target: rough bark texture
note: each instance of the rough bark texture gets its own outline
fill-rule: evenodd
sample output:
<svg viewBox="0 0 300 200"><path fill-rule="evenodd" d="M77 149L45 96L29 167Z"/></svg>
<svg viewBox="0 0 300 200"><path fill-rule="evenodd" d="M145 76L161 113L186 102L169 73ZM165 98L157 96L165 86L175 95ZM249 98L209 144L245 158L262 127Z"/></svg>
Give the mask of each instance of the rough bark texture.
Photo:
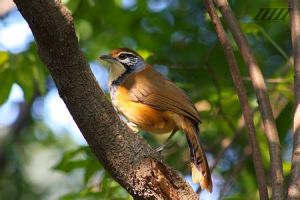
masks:
<svg viewBox="0 0 300 200"><path fill-rule="evenodd" d="M295 108L293 124L293 147L292 162L291 181L288 190L288 199L292 200L300 199L300 4L299 0L289 0L290 15L291 21L291 34L293 49L294 67L295 81L294 79L295 102Z"/></svg>
<svg viewBox="0 0 300 200"><path fill-rule="evenodd" d="M255 126L252 117L251 110L249 105L245 87L242 81L242 78L239 70L238 65L231 46L227 38L227 36L219 18L217 15L215 7L212 0L204 0L205 4L209 14L215 27L216 32L220 42L224 49L224 50L230 70L235 87L238 95L242 110L245 122L248 132L248 136L251 149L252 153L252 159L254 164L256 175L258 181L258 185L260 197L261 200L265 200L269 199L268 194L266 181L261 154L258 142L257 140Z"/></svg>
<svg viewBox="0 0 300 200"><path fill-rule="evenodd" d="M38 46L39 54L43 62L48 68L57 86L60 96L64 101L72 116L96 156L116 180L136 199L197 199L197 195L193 191L180 175L161 163L160 156L154 151L149 146L141 137L133 133L121 123L111 104L106 98L96 81L80 49L75 33L71 15L58 1L50 0L14 0L21 13L28 23L33 33Z"/></svg>
<svg viewBox="0 0 300 200"><path fill-rule="evenodd" d="M284 181L282 164L281 151L281 147L279 138L269 98L266 85L262 73L258 64L244 34L242 32L240 28L237 20L230 6L226 0L214 0L220 9L223 17L227 24L229 29L232 34L235 41L240 50L241 55L248 68L248 69L252 84L256 94L259 106L259 108L263 121L266 136L268 141L270 158L271 162L272 194L272 199L276 200L280 200L284 199L284 189L283 185Z"/></svg>

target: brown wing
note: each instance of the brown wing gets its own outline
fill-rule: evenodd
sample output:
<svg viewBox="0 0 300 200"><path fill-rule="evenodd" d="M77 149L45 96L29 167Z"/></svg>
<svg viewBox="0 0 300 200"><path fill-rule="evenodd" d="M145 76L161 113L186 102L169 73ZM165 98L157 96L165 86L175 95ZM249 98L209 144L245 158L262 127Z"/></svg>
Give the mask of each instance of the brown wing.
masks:
<svg viewBox="0 0 300 200"><path fill-rule="evenodd" d="M174 84L165 78L164 76L157 72L148 65L145 70L137 73L133 76L129 76L124 84L124 85L128 87L130 96L132 101L139 102L150 106L158 110L162 110L163 111L167 110L187 117L194 120L200 124L200 119L198 113L193 104L189 99L185 93Z"/></svg>

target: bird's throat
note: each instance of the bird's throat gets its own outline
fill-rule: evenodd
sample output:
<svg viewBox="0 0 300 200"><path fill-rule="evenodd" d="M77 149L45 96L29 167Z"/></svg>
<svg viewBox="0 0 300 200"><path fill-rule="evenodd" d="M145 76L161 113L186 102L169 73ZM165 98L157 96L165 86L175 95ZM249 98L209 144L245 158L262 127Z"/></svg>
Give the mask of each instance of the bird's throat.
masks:
<svg viewBox="0 0 300 200"><path fill-rule="evenodd" d="M112 63L110 67L109 76L109 87L111 87L114 81L115 83L126 71L126 69L121 65L116 63Z"/></svg>
<svg viewBox="0 0 300 200"><path fill-rule="evenodd" d="M146 65L144 62L139 62L141 63L137 63L134 67L124 66L122 64L116 63L112 63L110 68L109 79L109 87L114 86L112 85L116 86L120 85L126 78L129 74L134 73L141 71L145 69Z"/></svg>

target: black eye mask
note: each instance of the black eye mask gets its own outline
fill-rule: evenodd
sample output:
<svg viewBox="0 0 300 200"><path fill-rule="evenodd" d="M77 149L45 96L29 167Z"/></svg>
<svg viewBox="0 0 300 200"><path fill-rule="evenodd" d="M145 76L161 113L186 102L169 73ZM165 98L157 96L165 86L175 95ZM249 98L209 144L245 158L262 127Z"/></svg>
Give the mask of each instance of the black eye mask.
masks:
<svg viewBox="0 0 300 200"><path fill-rule="evenodd" d="M118 58L120 59L120 61L126 69L132 68L138 61L138 58L135 56L131 54L120 54ZM125 62L125 60L127 57L129 61L126 60Z"/></svg>

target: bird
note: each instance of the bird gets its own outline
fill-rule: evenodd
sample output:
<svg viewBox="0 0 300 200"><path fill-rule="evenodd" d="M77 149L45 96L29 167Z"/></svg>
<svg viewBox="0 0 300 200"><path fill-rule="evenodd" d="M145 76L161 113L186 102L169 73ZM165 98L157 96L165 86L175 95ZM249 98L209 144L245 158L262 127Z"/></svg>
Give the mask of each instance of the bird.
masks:
<svg viewBox="0 0 300 200"><path fill-rule="evenodd" d="M100 56L100 59L109 64L109 77L108 82L112 103L115 109L131 123L135 124L138 128L148 132L157 134L170 133L174 133L178 130L182 130L185 134L190 151L191 160L192 182L199 183L202 189L212 192L212 184L211 175L206 156L201 144L198 136L199 132L199 125L201 121L197 111L194 105L187 95L178 87L164 76L158 72L149 64L136 52L128 48L116 48L108 54Z"/></svg>

